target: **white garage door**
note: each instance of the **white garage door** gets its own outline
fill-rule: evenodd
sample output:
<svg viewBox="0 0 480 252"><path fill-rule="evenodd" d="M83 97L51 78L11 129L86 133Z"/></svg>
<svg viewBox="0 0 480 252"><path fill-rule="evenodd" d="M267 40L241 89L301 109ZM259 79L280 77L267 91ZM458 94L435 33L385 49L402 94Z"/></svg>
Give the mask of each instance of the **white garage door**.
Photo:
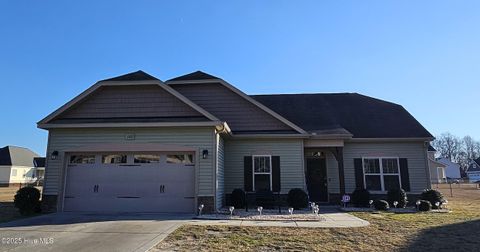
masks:
<svg viewBox="0 0 480 252"><path fill-rule="evenodd" d="M194 213L194 162L193 153L169 153L109 154L71 154L68 159L64 203L64 211L122 212L159 212Z"/></svg>

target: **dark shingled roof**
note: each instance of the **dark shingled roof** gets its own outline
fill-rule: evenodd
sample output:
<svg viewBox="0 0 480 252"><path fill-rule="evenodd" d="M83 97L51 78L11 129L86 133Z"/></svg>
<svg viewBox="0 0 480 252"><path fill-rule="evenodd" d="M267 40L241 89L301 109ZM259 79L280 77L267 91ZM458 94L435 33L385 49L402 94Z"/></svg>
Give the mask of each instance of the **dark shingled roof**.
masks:
<svg viewBox="0 0 480 252"><path fill-rule="evenodd" d="M148 74L140 70L135 72L134 72L107 79L101 80L104 81L132 81L151 80L160 80L155 77Z"/></svg>
<svg viewBox="0 0 480 252"><path fill-rule="evenodd" d="M302 128L307 131L312 132L322 130L343 128L352 134L354 138L416 138L433 137L418 121L401 106L396 104L373 98L355 93L335 93L331 94L295 94L273 95L256 95L250 96Z"/></svg>
<svg viewBox="0 0 480 252"><path fill-rule="evenodd" d="M436 149L431 145L428 146L428 151L435 152L436 152Z"/></svg>
<svg viewBox="0 0 480 252"><path fill-rule="evenodd" d="M0 148L0 165L17 166L24 166L33 167L33 158L38 156L39 155L26 148L19 147L13 146L6 146L2 148Z"/></svg>
<svg viewBox="0 0 480 252"><path fill-rule="evenodd" d="M46 159L45 157L35 157L33 161L34 163L34 167L45 167Z"/></svg>
<svg viewBox="0 0 480 252"><path fill-rule="evenodd" d="M188 74L173 78L167 81L180 81L197 80L218 79L221 79L217 77L203 72L201 71L197 71Z"/></svg>

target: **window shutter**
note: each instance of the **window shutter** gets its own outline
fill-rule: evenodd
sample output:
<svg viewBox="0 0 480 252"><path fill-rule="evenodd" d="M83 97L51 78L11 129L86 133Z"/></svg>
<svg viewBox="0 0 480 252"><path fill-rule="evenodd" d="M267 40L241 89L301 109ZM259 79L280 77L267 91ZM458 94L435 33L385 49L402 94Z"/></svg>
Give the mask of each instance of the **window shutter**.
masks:
<svg viewBox="0 0 480 252"><path fill-rule="evenodd" d="M245 192L249 192L253 191L253 179L252 160L252 156L244 156L244 188Z"/></svg>
<svg viewBox="0 0 480 252"><path fill-rule="evenodd" d="M359 189L363 189L365 188L364 184L364 180L363 175L364 177L363 168L362 160L361 158L357 158L355 159L354 160L354 166L355 174L356 188Z"/></svg>
<svg viewBox="0 0 480 252"><path fill-rule="evenodd" d="M410 191L409 170L408 172L408 160L405 158L400 158L399 160L400 166L401 184L402 189L403 189L406 191Z"/></svg>
<svg viewBox="0 0 480 252"><path fill-rule="evenodd" d="M278 156L272 156L272 191L275 192L280 192L281 187L280 174L280 157Z"/></svg>

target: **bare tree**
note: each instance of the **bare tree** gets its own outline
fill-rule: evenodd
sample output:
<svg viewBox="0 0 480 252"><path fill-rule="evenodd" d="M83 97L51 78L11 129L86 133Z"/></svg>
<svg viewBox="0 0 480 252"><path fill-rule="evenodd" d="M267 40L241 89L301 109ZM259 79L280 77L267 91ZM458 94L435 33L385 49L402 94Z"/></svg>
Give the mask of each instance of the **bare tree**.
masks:
<svg viewBox="0 0 480 252"><path fill-rule="evenodd" d="M471 137L467 135L462 140L462 152L466 153L465 154L465 159L466 157L469 161L470 160L478 158L479 154L479 151L480 143L476 141Z"/></svg>
<svg viewBox="0 0 480 252"><path fill-rule="evenodd" d="M441 156L449 159L453 162L458 162L462 154L462 150L461 145L462 145L462 141L457 137L448 132L444 133L442 133L439 137L434 140L433 145L436 149L441 155Z"/></svg>

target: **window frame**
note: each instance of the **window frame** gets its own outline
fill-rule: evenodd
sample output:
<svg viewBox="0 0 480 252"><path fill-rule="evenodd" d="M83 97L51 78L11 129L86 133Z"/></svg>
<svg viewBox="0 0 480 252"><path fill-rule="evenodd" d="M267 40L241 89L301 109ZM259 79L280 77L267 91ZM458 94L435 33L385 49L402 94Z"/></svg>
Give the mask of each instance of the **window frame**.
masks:
<svg viewBox="0 0 480 252"><path fill-rule="evenodd" d="M362 157L362 171L363 175L364 189L367 189L366 178L367 175L376 176L380 176L381 189L380 191L376 190L371 190L371 192L378 193L384 193L388 191L385 189L384 176L390 176L397 175L398 177L400 189L402 187L401 170L400 166L399 157L389 156L365 156L367 157ZM398 172L396 173L384 173L383 170L383 159L396 159L397 161L397 166ZM365 170L365 159L378 159L379 161L379 173L366 173Z"/></svg>
<svg viewBox="0 0 480 252"><path fill-rule="evenodd" d="M272 190L272 155L252 155L252 189L255 193L256 190L255 185L255 175L269 175L270 189L271 192ZM270 168L268 173L266 172L255 172L255 157L268 157L269 159Z"/></svg>

